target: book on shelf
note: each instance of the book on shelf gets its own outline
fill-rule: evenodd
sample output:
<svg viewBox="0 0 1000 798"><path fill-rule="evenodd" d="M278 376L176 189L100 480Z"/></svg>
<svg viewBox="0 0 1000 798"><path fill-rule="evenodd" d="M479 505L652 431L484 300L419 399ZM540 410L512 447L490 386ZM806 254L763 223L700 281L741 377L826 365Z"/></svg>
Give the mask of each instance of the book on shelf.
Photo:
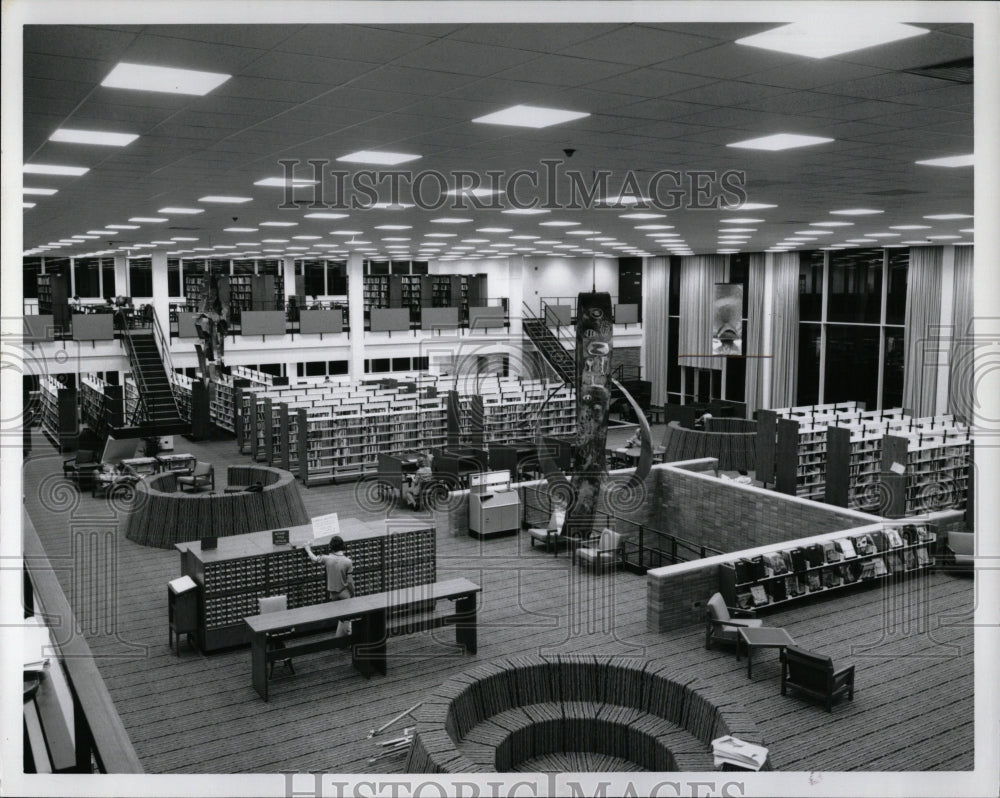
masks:
<svg viewBox="0 0 1000 798"><path fill-rule="evenodd" d="M761 606L769 604L770 600L766 591L763 585L752 585L750 589L751 595L755 606Z"/></svg>

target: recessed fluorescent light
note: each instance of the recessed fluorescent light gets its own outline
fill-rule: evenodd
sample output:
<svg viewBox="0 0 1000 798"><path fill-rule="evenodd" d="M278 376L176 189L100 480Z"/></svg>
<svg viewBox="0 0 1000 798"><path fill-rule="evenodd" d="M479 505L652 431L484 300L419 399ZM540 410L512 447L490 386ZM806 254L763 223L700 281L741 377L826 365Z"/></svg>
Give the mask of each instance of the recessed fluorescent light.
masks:
<svg viewBox="0 0 1000 798"><path fill-rule="evenodd" d="M803 230L799 231L795 231L795 235L833 235L832 231L828 230Z"/></svg>
<svg viewBox="0 0 1000 798"><path fill-rule="evenodd" d="M112 235L116 233L116 231L108 229L104 229L100 230L89 230L87 234L96 235Z"/></svg>
<svg viewBox="0 0 1000 798"><path fill-rule="evenodd" d="M270 177L255 181L254 185L265 187L287 187L285 186L300 187L319 184L318 181L298 178L274 177Z"/></svg>
<svg viewBox="0 0 1000 798"><path fill-rule="evenodd" d="M881 21L870 17L828 12L816 14L814 19L788 24L735 40L739 44L817 59L839 55L928 33L927 29L890 21Z"/></svg>
<svg viewBox="0 0 1000 798"><path fill-rule="evenodd" d="M555 220L540 222L539 226L564 227L578 226L582 223L574 221Z"/></svg>
<svg viewBox="0 0 1000 798"><path fill-rule="evenodd" d="M514 231L510 228L494 227L487 227L483 228L477 228L476 232L487 233L506 233Z"/></svg>
<svg viewBox="0 0 1000 798"><path fill-rule="evenodd" d="M589 230L574 230L570 231L567 231L567 235L589 236L594 235L599 235L601 231Z"/></svg>
<svg viewBox="0 0 1000 798"><path fill-rule="evenodd" d="M483 188L457 188L444 192L448 195L453 196L471 196L479 198L504 193L499 190Z"/></svg>
<svg viewBox="0 0 1000 798"><path fill-rule="evenodd" d="M665 214L635 212L635 213L622 214L619 218L625 219L644 220L663 218L665 218Z"/></svg>
<svg viewBox="0 0 1000 798"><path fill-rule="evenodd" d="M927 236L928 240L956 240L962 237L958 235L934 235L932 236Z"/></svg>
<svg viewBox="0 0 1000 798"><path fill-rule="evenodd" d="M71 237L75 239L86 240L92 240L101 238L97 235L79 235Z"/></svg>
<svg viewBox="0 0 1000 798"><path fill-rule="evenodd" d="M122 62L117 64L101 83L103 87L203 96L229 79L231 75L226 74Z"/></svg>
<svg viewBox="0 0 1000 798"><path fill-rule="evenodd" d="M637 196L630 194L623 195L619 194L612 197L608 197L596 200L596 204L601 205L617 206L628 205L636 205L642 202L650 202L650 198L642 196Z"/></svg>
<svg viewBox="0 0 1000 798"><path fill-rule="evenodd" d="M24 195L32 195L49 196L54 195L58 191L57 189L25 187L21 190Z"/></svg>
<svg viewBox="0 0 1000 798"><path fill-rule="evenodd" d="M411 240L410 237L384 237L380 240L385 241L407 241Z"/></svg>
<svg viewBox="0 0 1000 798"><path fill-rule="evenodd" d="M159 213L181 215L191 215L203 213L205 209L178 207L165 207L157 210Z"/></svg>
<svg viewBox="0 0 1000 798"><path fill-rule="evenodd" d="M347 218L348 214L338 213L316 212L314 213L304 214L304 218L323 219L329 219L334 220L336 219Z"/></svg>
<svg viewBox="0 0 1000 798"><path fill-rule="evenodd" d="M27 174L39 174L63 176L80 176L86 174L90 169L86 167L82 167L48 164L25 164L22 171Z"/></svg>
<svg viewBox="0 0 1000 798"><path fill-rule="evenodd" d="M581 112L521 104L512 106L496 112L473 119L472 122L476 123L527 127L538 129L564 123L589 116L589 112Z"/></svg>
<svg viewBox="0 0 1000 798"><path fill-rule="evenodd" d="M827 222L810 223L810 226L821 227L836 227L853 226L854 223L850 222L838 221L825 221Z"/></svg>
<svg viewBox="0 0 1000 798"><path fill-rule="evenodd" d="M447 237L456 237L457 234L453 233L429 233L425 236L430 237L442 238Z"/></svg>
<svg viewBox="0 0 1000 798"><path fill-rule="evenodd" d="M414 207L413 204L402 203L398 202L394 203L386 202L376 202L371 207L371 209L377 209L400 210Z"/></svg>
<svg viewBox="0 0 1000 798"><path fill-rule="evenodd" d="M293 240L319 240L323 237L314 235L297 235L293 236Z"/></svg>
<svg viewBox="0 0 1000 798"><path fill-rule="evenodd" d="M897 225L895 226L890 226L889 229L896 230L913 230L928 229L932 229L932 226L924 225Z"/></svg>
<svg viewBox="0 0 1000 798"><path fill-rule="evenodd" d="M22 207L27 209L28 208L32 208L36 206L36 203L32 202L26 202L22 201Z"/></svg>
<svg viewBox="0 0 1000 798"><path fill-rule="evenodd" d="M732 228L725 228L719 231L722 233L742 233L746 232L749 233L756 232L758 228L741 228L736 227Z"/></svg>
<svg viewBox="0 0 1000 798"><path fill-rule="evenodd" d="M639 225L635 226L635 230L671 230L675 227L671 225L657 224L646 224L644 225Z"/></svg>
<svg viewBox="0 0 1000 798"><path fill-rule="evenodd" d="M898 237L901 235L898 233L881 232L883 233L870 233L864 234L868 237L873 238L885 238Z"/></svg>
<svg viewBox="0 0 1000 798"><path fill-rule="evenodd" d="M299 224L296 222L280 221L266 221L259 223L259 227L287 227L296 226Z"/></svg>
<svg viewBox="0 0 1000 798"><path fill-rule="evenodd" d="M199 198L198 202L240 204L252 201L252 197L233 196L221 195L209 195Z"/></svg>
<svg viewBox="0 0 1000 798"><path fill-rule="evenodd" d="M732 143L725 145L731 148L742 148L769 151L779 151L831 142L835 139L801 134L781 133Z"/></svg>
<svg viewBox="0 0 1000 798"><path fill-rule="evenodd" d="M850 209L846 209L830 211L831 214L836 215L857 216L881 214L885 211L865 208L852 208Z"/></svg>
<svg viewBox="0 0 1000 798"><path fill-rule="evenodd" d="M927 215L922 218L937 220L952 220L973 218L973 215L952 213L954 214L947 214Z"/></svg>
<svg viewBox="0 0 1000 798"><path fill-rule="evenodd" d="M168 221L167 217L132 217L127 220L131 222L146 223L159 223Z"/></svg>
<svg viewBox="0 0 1000 798"><path fill-rule="evenodd" d="M965 229L960 229L960 232L972 234L974 233L974 228L963 228Z"/></svg>
<svg viewBox="0 0 1000 798"><path fill-rule="evenodd" d="M116 224L107 225L107 229L118 230L134 230L139 229L139 225Z"/></svg>
<svg viewBox="0 0 1000 798"><path fill-rule="evenodd" d="M857 238L855 239L847 239L846 241L849 243L877 243L877 240L873 238Z"/></svg>
<svg viewBox="0 0 1000 798"><path fill-rule="evenodd" d="M247 247L255 247L260 246L261 242L236 242L236 246Z"/></svg>
<svg viewBox="0 0 1000 798"><path fill-rule="evenodd" d="M190 237L173 237L171 240L175 242L187 242L200 240L198 238Z"/></svg>
<svg viewBox="0 0 1000 798"><path fill-rule="evenodd" d="M444 224L461 224L473 222L473 219L456 217L441 217L429 220L431 223Z"/></svg>
<svg viewBox="0 0 1000 798"><path fill-rule="evenodd" d="M224 229L225 232L257 232L258 228L254 227L229 227Z"/></svg>
<svg viewBox="0 0 1000 798"><path fill-rule="evenodd" d="M519 209L510 209L502 211L503 214L518 215L523 215L527 216L532 215L539 215L549 213L550 211L546 209L534 208L526 208L522 209L518 208Z"/></svg>
<svg viewBox="0 0 1000 798"><path fill-rule="evenodd" d="M766 219L745 217L739 218L733 217L735 218L722 219L718 220L720 224L733 224L756 223L766 222Z"/></svg>
<svg viewBox="0 0 1000 798"><path fill-rule="evenodd" d="M363 231L349 230L333 230L329 233L333 235L350 236L354 236L363 234Z"/></svg>
<svg viewBox="0 0 1000 798"><path fill-rule="evenodd" d="M138 138L137 134L119 133L100 131L88 131L76 129L60 128L55 131L50 138L53 142L87 144L105 146L126 146Z"/></svg>
<svg viewBox="0 0 1000 798"><path fill-rule="evenodd" d="M954 168L958 167L973 166L974 157L972 154L962 155L915 161L915 164Z"/></svg>
<svg viewBox="0 0 1000 798"><path fill-rule="evenodd" d="M394 165L416 160L422 157L421 155L386 151L372 151L362 150L339 157L337 161L343 162L373 164L380 165Z"/></svg>
<svg viewBox="0 0 1000 798"><path fill-rule="evenodd" d="M281 238L266 238L262 239L262 243L286 243L290 240Z"/></svg>
<svg viewBox="0 0 1000 798"><path fill-rule="evenodd" d="M778 207L777 205L773 204L761 203L747 202L739 205L727 206L722 207L723 210L743 210L747 211L771 209Z"/></svg>
<svg viewBox="0 0 1000 798"><path fill-rule="evenodd" d="M407 230L412 229L412 225L402 225L387 224L383 225L376 225L374 229L387 230Z"/></svg>

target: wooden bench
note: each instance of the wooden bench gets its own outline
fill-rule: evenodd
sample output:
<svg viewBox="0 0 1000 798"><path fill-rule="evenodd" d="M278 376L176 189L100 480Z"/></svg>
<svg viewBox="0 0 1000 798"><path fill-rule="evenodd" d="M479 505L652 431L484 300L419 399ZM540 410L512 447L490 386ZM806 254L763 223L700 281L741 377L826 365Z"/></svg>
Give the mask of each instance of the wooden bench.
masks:
<svg viewBox="0 0 1000 798"><path fill-rule="evenodd" d="M265 614L244 618L250 637L253 688L268 701L268 667L270 662L351 645L353 666L368 678L373 672L386 673L386 644L388 637L454 625L456 630L456 642L473 655L477 648L476 601L481 588L467 579L460 578ZM295 638L335 632L341 621L352 621L352 634L348 637L323 637L296 643ZM432 608L440 600L455 601L454 612L440 614ZM285 647L269 650L267 643L271 635L280 636ZM412 611L409 615L390 620L390 615L398 611Z"/></svg>

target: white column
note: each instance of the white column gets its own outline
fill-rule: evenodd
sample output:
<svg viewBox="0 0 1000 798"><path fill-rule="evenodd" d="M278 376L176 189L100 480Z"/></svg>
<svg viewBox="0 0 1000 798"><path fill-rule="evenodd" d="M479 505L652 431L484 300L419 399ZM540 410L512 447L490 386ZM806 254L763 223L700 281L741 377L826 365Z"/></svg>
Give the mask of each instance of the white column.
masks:
<svg viewBox="0 0 1000 798"><path fill-rule="evenodd" d="M158 252L154 251L151 256L153 304L159 323L166 333L169 320L169 293L167 267L167 257L166 252Z"/></svg>
<svg viewBox="0 0 1000 798"><path fill-rule="evenodd" d="M953 336L962 332L953 330L954 278L955 246L943 246L941 275L939 331L937 349L937 385L935 407L935 414L947 413L949 393L950 373L950 346Z"/></svg>
<svg viewBox="0 0 1000 798"><path fill-rule="evenodd" d="M282 259L284 294L286 306L290 297L296 295L295 272L295 261L294 257L286 257Z"/></svg>
<svg viewBox="0 0 1000 798"><path fill-rule="evenodd" d="M114 296L129 296L128 283L128 266L126 253L119 252L114 254L114 273L115 277Z"/></svg>
<svg viewBox="0 0 1000 798"><path fill-rule="evenodd" d="M510 337L515 346L520 349L522 338L522 323L523 277L525 269L531 264L525 257L509 257L508 262L508 305L510 320Z"/></svg>
<svg viewBox="0 0 1000 798"><path fill-rule="evenodd" d="M76 275L75 274L75 257L69 257L69 296L70 298L74 297L77 293L75 282Z"/></svg>
<svg viewBox="0 0 1000 798"><path fill-rule="evenodd" d="M349 374L352 380L360 380L364 378L364 343L365 339L364 322L363 259L360 254L350 254L347 262L348 284L349 322L351 331L350 338L350 351Z"/></svg>
<svg viewBox="0 0 1000 798"><path fill-rule="evenodd" d="M773 341L772 333L773 317L773 277L774 257L773 253L765 253L764 294L764 302L762 322L762 353L772 355ZM771 376L774 365L772 357L766 357L762 361L758 374L762 383L761 408L771 408Z"/></svg>

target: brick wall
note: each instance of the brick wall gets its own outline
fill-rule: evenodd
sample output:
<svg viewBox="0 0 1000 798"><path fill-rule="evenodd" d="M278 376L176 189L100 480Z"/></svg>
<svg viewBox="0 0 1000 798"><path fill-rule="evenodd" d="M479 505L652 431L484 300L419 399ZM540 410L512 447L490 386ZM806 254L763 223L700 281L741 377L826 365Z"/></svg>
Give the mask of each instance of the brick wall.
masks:
<svg viewBox="0 0 1000 798"><path fill-rule="evenodd" d="M629 367L641 367L640 354L640 347L616 347L612 349L611 368L613 372L620 364Z"/></svg>
<svg viewBox="0 0 1000 798"><path fill-rule="evenodd" d="M793 497L756 487L715 478L711 473L700 473L667 465L653 469L650 476L655 476L648 518L658 519L651 524L670 534L725 553L869 524L881 520L875 516Z"/></svg>
<svg viewBox="0 0 1000 798"><path fill-rule="evenodd" d="M713 557L710 561L695 561L674 566L664 569L654 569L647 573L647 630L654 632L663 632L705 622L705 604L712 594L719 590L719 565Z"/></svg>

